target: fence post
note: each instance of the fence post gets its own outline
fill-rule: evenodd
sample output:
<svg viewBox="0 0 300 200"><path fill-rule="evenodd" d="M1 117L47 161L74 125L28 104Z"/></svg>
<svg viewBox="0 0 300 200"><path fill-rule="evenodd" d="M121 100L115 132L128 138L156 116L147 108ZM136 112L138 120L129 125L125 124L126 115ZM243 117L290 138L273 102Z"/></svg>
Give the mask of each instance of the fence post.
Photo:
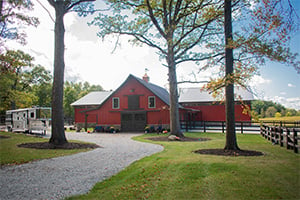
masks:
<svg viewBox="0 0 300 200"><path fill-rule="evenodd" d="M240 124L241 122L241 134L243 134L243 122L241 120Z"/></svg>
<svg viewBox="0 0 300 200"><path fill-rule="evenodd" d="M298 153L298 143L297 136L297 132L294 128L293 130L293 143L294 153Z"/></svg>
<svg viewBox="0 0 300 200"><path fill-rule="evenodd" d="M223 121L221 122L222 126L222 133L224 133L224 122Z"/></svg>
<svg viewBox="0 0 300 200"><path fill-rule="evenodd" d="M281 147L283 147L283 128L282 127L278 127L280 128L279 133L279 142Z"/></svg>
<svg viewBox="0 0 300 200"><path fill-rule="evenodd" d="M261 125L260 130L260 134L264 137L265 136L265 132L266 126L265 125Z"/></svg>
<svg viewBox="0 0 300 200"><path fill-rule="evenodd" d="M289 128L286 128L287 133L286 134L286 145L287 149L290 149L289 142L289 138L290 132Z"/></svg>
<svg viewBox="0 0 300 200"><path fill-rule="evenodd" d="M204 120L203 122L203 129L205 133L206 131L206 124Z"/></svg>

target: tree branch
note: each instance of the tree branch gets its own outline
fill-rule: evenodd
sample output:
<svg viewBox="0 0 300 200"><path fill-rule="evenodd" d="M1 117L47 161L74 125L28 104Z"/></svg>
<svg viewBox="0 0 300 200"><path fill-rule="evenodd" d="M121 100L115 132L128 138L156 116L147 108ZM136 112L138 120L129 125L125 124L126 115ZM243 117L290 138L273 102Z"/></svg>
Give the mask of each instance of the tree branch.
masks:
<svg viewBox="0 0 300 200"><path fill-rule="evenodd" d="M176 62L176 64L179 64L185 62L192 61L190 62L202 61L213 58L223 55L224 55L224 52L219 52L221 53L218 53L212 56L208 56L199 58L190 58L182 59Z"/></svg>
<svg viewBox="0 0 300 200"><path fill-rule="evenodd" d="M201 83L207 83L210 81L181 81L177 82L177 84L190 83L194 84Z"/></svg>
<svg viewBox="0 0 300 200"><path fill-rule="evenodd" d="M50 12L39 0L35 0L43 7L41 8L45 9L52 21L55 23L55 21ZM50 2L52 0L47 1L52 5Z"/></svg>
<svg viewBox="0 0 300 200"><path fill-rule="evenodd" d="M156 19L154 15L153 10L150 4L149 0L146 0L147 5L149 13L149 18L150 16L151 20L161 35L166 39L167 39L167 37L165 33L159 25L157 20Z"/></svg>
<svg viewBox="0 0 300 200"><path fill-rule="evenodd" d="M70 4L70 6L66 8L66 12L67 11L71 10L74 6L81 4L79 3L88 2L92 2L97 0L80 0L72 4Z"/></svg>

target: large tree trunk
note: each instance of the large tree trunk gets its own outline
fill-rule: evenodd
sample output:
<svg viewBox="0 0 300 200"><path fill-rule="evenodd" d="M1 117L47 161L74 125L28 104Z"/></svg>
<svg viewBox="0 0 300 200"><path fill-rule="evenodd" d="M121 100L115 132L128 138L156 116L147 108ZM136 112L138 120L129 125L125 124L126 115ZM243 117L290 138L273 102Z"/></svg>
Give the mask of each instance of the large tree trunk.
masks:
<svg viewBox="0 0 300 200"><path fill-rule="evenodd" d="M55 34L54 69L54 75L52 93L52 134L49 142L58 145L62 144L67 143L64 130L64 123L63 100L64 78L64 70L65 66L64 61L64 37L65 31L63 18L65 13L64 1L56 1L55 9L56 13L55 28Z"/></svg>
<svg viewBox="0 0 300 200"><path fill-rule="evenodd" d="M237 144L235 128L235 121L234 100L234 84L233 79L229 77L231 76L233 72L233 51L232 47L229 47L229 41L232 41L232 29L231 8L231 0L225 0L224 10L225 22L225 38L226 42L225 53L225 57L226 79L225 96L226 122L226 144L224 149L229 150L238 150L239 148Z"/></svg>
<svg viewBox="0 0 300 200"><path fill-rule="evenodd" d="M180 119L179 113L178 94L177 82L176 71L176 67L174 59L174 54L173 49L171 44L169 44L167 60L168 66L169 85L170 95L170 126L171 134L180 137L184 137L183 133L181 131L179 117ZM173 40L168 40L171 41Z"/></svg>

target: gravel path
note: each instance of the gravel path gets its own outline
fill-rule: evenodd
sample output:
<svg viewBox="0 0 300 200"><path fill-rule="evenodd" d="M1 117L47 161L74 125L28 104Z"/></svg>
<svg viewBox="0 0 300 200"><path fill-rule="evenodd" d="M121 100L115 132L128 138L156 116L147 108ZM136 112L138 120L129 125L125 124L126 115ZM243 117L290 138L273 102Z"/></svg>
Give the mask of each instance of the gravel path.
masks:
<svg viewBox="0 0 300 200"><path fill-rule="evenodd" d="M129 139L137 134L97 134L75 133L66 133L67 139L72 139L86 141L95 143L103 147L88 152L80 153L74 155L43 160L21 165L4 167L0 169L0 199L6 200L11 199L15 200L20 199L61 199L68 196L87 193L96 183L112 176L120 171L133 162L147 156L163 150L162 146L134 141Z"/></svg>

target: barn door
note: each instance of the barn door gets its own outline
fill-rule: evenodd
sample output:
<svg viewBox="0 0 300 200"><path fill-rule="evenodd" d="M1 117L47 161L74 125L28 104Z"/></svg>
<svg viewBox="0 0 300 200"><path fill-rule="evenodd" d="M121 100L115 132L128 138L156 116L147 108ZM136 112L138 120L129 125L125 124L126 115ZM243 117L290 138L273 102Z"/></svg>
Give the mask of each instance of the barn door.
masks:
<svg viewBox="0 0 300 200"><path fill-rule="evenodd" d="M144 132L144 129L146 125L146 112L123 112L121 115L121 131L124 132Z"/></svg>

